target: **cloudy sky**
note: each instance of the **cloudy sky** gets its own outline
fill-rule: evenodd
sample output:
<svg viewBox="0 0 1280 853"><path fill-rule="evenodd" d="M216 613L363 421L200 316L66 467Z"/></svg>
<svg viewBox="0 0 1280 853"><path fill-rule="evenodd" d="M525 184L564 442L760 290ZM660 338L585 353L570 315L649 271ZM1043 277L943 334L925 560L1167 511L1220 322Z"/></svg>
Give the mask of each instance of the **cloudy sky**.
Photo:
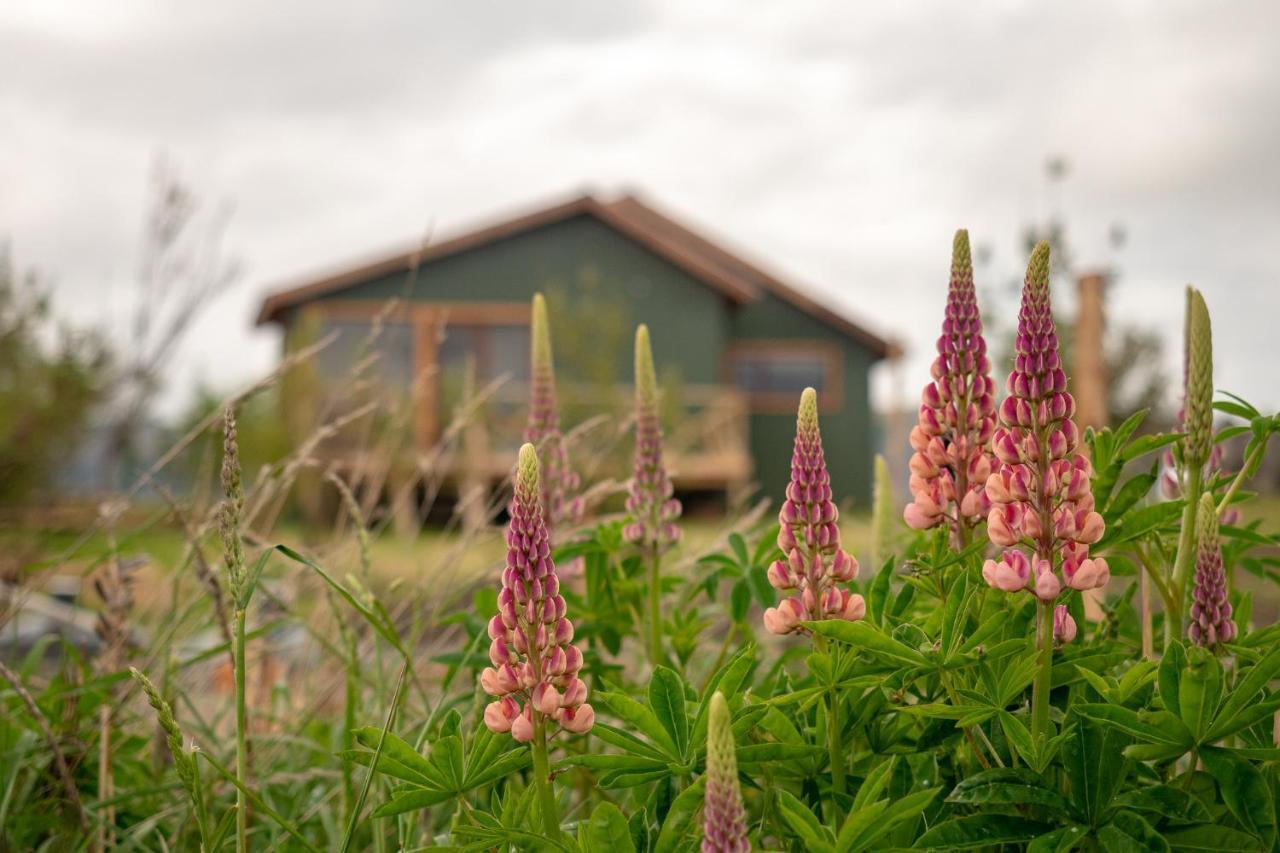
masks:
<svg viewBox="0 0 1280 853"><path fill-rule="evenodd" d="M228 238L248 268L243 282L219 298L173 365L165 407L174 410L197 379L225 389L270 367L279 347L274 332L251 328L260 297L280 282L393 247L590 186L605 192L630 187L908 345L910 393L922 382L940 313L952 229L964 225L991 254L979 285L1003 285L1022 265L1019 229L1058 212L1066 219L1079 264L1115 264L1123 273L1109 300L1113 318L1164 328L1171 376L1177 374L1183 284L1201 286L1215 318L1219 386L1272 406L1280 404L1275 341L1280 293L1280 5L1270 2L864 4L569 0L565 2L262 2L76 4L41 0L0 5L0 231L21 267L37 267L54 279L57 309L70 319L120 331L136 267L149 165L164 151L204 195L235 206ZM1044 162L1055 154L1069 158L1070 176L1054 189L1045 180ZM1129 239L1119 251L1107 246L1111 224L1123 223ZM880 376L876 395L887 400L889 382Z"/></svg>

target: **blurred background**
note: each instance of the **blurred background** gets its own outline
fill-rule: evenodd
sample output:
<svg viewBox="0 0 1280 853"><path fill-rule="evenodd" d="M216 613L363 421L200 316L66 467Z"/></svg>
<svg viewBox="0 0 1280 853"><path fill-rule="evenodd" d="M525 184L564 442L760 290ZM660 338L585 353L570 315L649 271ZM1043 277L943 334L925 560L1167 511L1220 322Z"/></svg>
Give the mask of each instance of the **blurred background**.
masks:
<svg viewBox="0 0 1280 853"><path fill-rule="evenodd" d="M883 452L903 493L907 435L941 318L954 229L969 228L988 336L1002 375L1026 256L1036 238L1055 243L1054 297L1088 422L1103 425L1150 407L1144 430L1171 428L1179 405L1184 284L1200 287L1215 318L1216 384L1268 411L1280 403L1271 338L1280 300L1280 110L1280 8L1271 3L936 4L589 2L184 5L125 1L109 8L56 1L0 6L0 241L0 513L8 537L39 542L6 569L59 560L107 521L213 485L217 442L202 434L226 397L240 393L246 463L281 478L272 513L308 530L329 524L341 497L324 476L338 471L372 516L411 530L447 523L466 507L473 524L495 516L523 418L529 296L541 289L549 297L568 426L580 430L582 473L596 479L625 476L630 333L636 321L650 323L666 392L676 480L693 514L725 512L780 491L795 395L810 383L821 390L838 491L857 512L869 506L873 453Z"/></svg>

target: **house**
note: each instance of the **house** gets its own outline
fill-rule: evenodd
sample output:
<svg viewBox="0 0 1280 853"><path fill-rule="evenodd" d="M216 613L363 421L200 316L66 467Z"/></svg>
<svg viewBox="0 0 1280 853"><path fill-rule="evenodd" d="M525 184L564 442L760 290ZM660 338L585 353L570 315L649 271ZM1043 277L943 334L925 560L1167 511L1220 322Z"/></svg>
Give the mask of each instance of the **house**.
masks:
<svg viewBox="0 0 1280 853"><path fill-rule="evenodd" d="M527 378L529 303L535 291L548 293L561 396L600 404L604 394L589 387L627 390L631 374L631 333L638 322L650 325L658 368L668 394L678 396L684 414L668 432L670 467L679 490L732 489L752 481L776 499L787 483L797 401L806 385L819 391L825 447L836 493L866 506L871 490L875 422L867 396L872 366L896 352L893 344L832 308L631 195L606 200L589 194L320 277L268 295L256 321L294 331L305 322L342 333L340 341L320 355L321 371L342 371L372 319L392 298L402 300L379 335L379 371L385 382L405 386L422 376L415 423L418 443L427 447L439 436L464 369L478 382L509 373L508 407L513 410L495 444L512 445L519 440L521 391ZM585 405L566 414L570 423L591 410ZM510 469L505 454L493 462L495 472Z"/></svg>

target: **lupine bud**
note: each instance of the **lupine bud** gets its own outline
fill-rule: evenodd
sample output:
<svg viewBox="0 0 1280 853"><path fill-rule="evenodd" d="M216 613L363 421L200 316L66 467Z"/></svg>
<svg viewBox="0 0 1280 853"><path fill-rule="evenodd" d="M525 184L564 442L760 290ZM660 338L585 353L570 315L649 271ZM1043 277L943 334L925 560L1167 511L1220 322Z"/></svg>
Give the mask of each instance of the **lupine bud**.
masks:
<svg viewBox="0 0 1280 853"><path fill-rule="evenodd" d="M1058 605L1054 608L1053 631L1055 641L1062 644L1072 643L1077 634L1077 626L1065 605Z"/></svg>
<svg viewBox="0 0 1280 853"><path fill-rule="evenodd" d="M991 438L997 463L984 488L992 504L988 518L988 536L994 544L1007 548L999 560L986 560L982 574L990 586L1012 593L1028 587L1041 601L1054 602L1064 586L1081 591L1105 586L1110 572L1105 560L1089 557L1088 546L1098 541L1104 533L1104 520L1095 510L1089 480L1093 471L1087 459L1078 453L1079 433L1070 418L1076 408L1063 371L1051 309L1048 279L1049 246L1042 242L1033 251L1025 280L1015 347L1015 363L1007 383L1010 394L999 407L1001 424ZM1021 550L1027 539L1033 547L1030 557Z"/></svg>
<svg viewBox="0 0 1280 853"><path fill-rule="evenodd" d="M509 732L520 742L532 740L534 729L532 714L535 709L551 723L574 733L590 730L594 717L584 684L577 676L582 664L581 652L570 643L574 630L565 615L565 601L559 593L559 582L551 555L545 517L540 501L539 464L533 445L526 442L520 450L507 536L507 558L498 599L499 613L488 623L492 667L484 668L479 679L483 690L497 699L485 708L484 724L493 732Z"/></svg>
<svg viewBox="0 0 1280 853"><path fill-rule="evenodd" d="M1202 497L1197 519L1197 533L1198 543L1195 578L1188 635L1193 643L1211 648L1234 640L1237 631L1232 616L1232 607L1228 599L1216 508L1212 494L1205 493Z"/></svg>
<svg viewBox="0 0 1280 853"><path fill-rule="evenodd" d="M634 468L626 505L628 520L623 530L624 539L648 549L664 550L674 545L681 535L676 522L681 512L680 502L672 496L674 491L663 464L663 439L657 407L657 384L647 326L641 324L637 329L635 343L636 414Z"/></svg>
<svg viewBox="0 0 1280 853"><path fill-rule="evenodd" d="M805 633L800 621L834 619L859 620L866 613L863 597L835 586L856 578L858 571L857 560L841 548L838 514L833 499L819 429L816 391L806 387L799 405L790 480L779 516L781 524L777 543L785 558L774 562L768 574L771 584L780 590L797 590L795 594L765 611L763 618L766 629L774 634Z"/></svg>
<svg viewBox="0 0 1280 853"><path fill-rule="evenodd" d="M539 293L533 296L531 324L531 360L529 413L524 435L525 440L537 447L541 460L541 498L550 532L562 524L572 524L581 520L584 508L581 496L574 495L580 484L579 477L572 469L559 420L551 340L545 298Z"/></svg>
<svg viewBox="0 0 1280 853"><path fill-rule="evenodd" d="M995 385L990 376L991 363L987 355L976 298L967 230L958 230L954 240L950 283L941 336L937 340L938 355L931 369L932 381L924 387L918 422L910 437L913 450L910 485L914 500L904 509L903 518L914 529L927 529L945 521L957 532L970 528L989 512L990 501L984 488L994 462L988 448L995 425Z"/></svg>
<svg viewBox="0 0 1280 853"><path fill-rule="evenodd" d="M704 837L701 848L704 853L745 853L751 849L747 836L747 823L738 776L734 738L730 713L725 697L718 690L711 699L708 717L707 740L706 779L704 798Z"/></svg>
<svg viewBox="0 0 1280 853"><path fill-rule="evenodd" d="M1190 288L1188 303L1186 368L1185 432L1183 442L1183 451L1186 464L1193 467L1203 466L1208 460L1213 443L1213 412L1212 408L1213 386L1212 341L1210 321L1206 305L1200 293Z"/></svg>
<svg viewBox="0 0 1280 853"><path fill-rule="evenodd" d="M881 565L891 552L898 522L896 512L893 485L887 462L882 454L876 454L874 465L874 485L871 552L874 567Z"/></svg>

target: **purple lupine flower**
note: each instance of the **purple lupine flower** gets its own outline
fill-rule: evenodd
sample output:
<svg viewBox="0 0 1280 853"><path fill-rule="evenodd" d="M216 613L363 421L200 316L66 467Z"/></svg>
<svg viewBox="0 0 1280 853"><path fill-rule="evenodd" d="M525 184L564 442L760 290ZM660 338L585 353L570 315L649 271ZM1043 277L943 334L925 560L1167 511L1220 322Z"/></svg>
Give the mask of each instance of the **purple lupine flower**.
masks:
<svg viewBox="0 0 1280 853"><path fill-rule="evenodd" d="M531 326L531 362L529 414L523 438L537 448L541 462L541 498L550 532L564 524L574 524L581 520L584 507L582 497L574 494L581 483L570 464L568 452L560 426L551 340L545 299L540 292L533 296Z"/></svg>
<svg viewBox="0 0 1280 853"><path fill-rule="evenodd" d="M1058 605L1054 607L1053 620L1053 634L1055 641L1064 644L1072 643L1077 634L1077 626L1075 621L1065 605Z"/></svg>
<svg viewBox="0 0 1280 853"><path fill-rule="evenodd" d="M865 616L865 599L841 586L856 577L859 569L856 559L842 548L838 520L822 446L815 389L806 388L801 396L791 468L791 478L779 516L781 526L777 543L784 556L770 567L767 579L778 590L797 592L763 613L765 628L774 634L807 633L801 622L834 618L855 621Z"/></svg>
<svg viewBox="0 0 1280 853"><path fill-rule="evenodd" d="M747 821L739 783L733 730L730 712L724 695L718 691L712 695L709 709L707 735L706 780L704 795L704 836L701 847L702 853L747 853L751 848L747 836Z"/></svg>
<svg viewBox="0 0 1280 853"><path fill-rule="evenodd" d="M1093 467L1078 450L1078 430L1071 419L1075 409L1062 366L1051 308L1048 279L1049 246L1042 241L1032 253L1025 281L1017 335L1015 365L1008 379L1009 396L999 406L1000 427L992 435L992 448L1000 467L987 479L986 490L992 505L988 518L988 535L993 543L1006 548L999 560L986 560L982 574L990 586L1012 593L1028 587L1043 602L1055 601L1063 586L1081 590L1104 587L1110 576L1105 559L1089 557L1089 546L1101 538L1105 522L1095 509L1090 482ZM1018 548L1030 545L1030 554Z"/></svg>
<svg viewBox="0 0 1280 853"><path fill-rule="evenodd" d="M595 713L587 702L587 684L577 677L583 662L581 651L572 644L573 625L565 616L566 601L559 593L559 581L551 556L545 518L540 502L539 467L533 444L525 443L520 450L513 497L509 505L508 548L497 612L488 625L491 666L481 672L481 688L497 699L485 708L484 720L491 732L510 732L516 740L527 742L534 737L534 711L570 732L581 733L591 729Z"/></svg>
<svg viewBox="0 0 1280 853"><path fill-rule="evenodd" d="M1192 596L1191 620L1187 631L1191 641L1201 646L1212 647L1231 642L1236 636L1232 607L1228 600L1222 552L1219 538L1217 510L1211 493L1202 496L1197 519L1197 533L1198 541L1194 588Z"/></svg>
<svg viewBox="0 0 1280 853"><path fill-rule="evenodd" d="M657 383L647 326L641 324L636 330L635 349L636 418L633 476L626 504L628 521L622 532L626 540L647 550L662 551L674 545L680 537L680 529L675 522L681 514L681 503L672 496L674 491L663 462L663 440L657 405Z"/></svg>
<svg viewBox="0 0 1280 853"><path fill-rule="evenodd" d="M904 519L911 528L930 529L946 519L960 537L991 510L984 486L993 468L988 444L995 427L995 387L976 300L968 233L959 229L954 238L949 292L941 334L937 341L938 355L931 368L932 379L923 390L918 422L909 437L914 453L910 461L910 487L915 500L904 509Z"/></svg>

